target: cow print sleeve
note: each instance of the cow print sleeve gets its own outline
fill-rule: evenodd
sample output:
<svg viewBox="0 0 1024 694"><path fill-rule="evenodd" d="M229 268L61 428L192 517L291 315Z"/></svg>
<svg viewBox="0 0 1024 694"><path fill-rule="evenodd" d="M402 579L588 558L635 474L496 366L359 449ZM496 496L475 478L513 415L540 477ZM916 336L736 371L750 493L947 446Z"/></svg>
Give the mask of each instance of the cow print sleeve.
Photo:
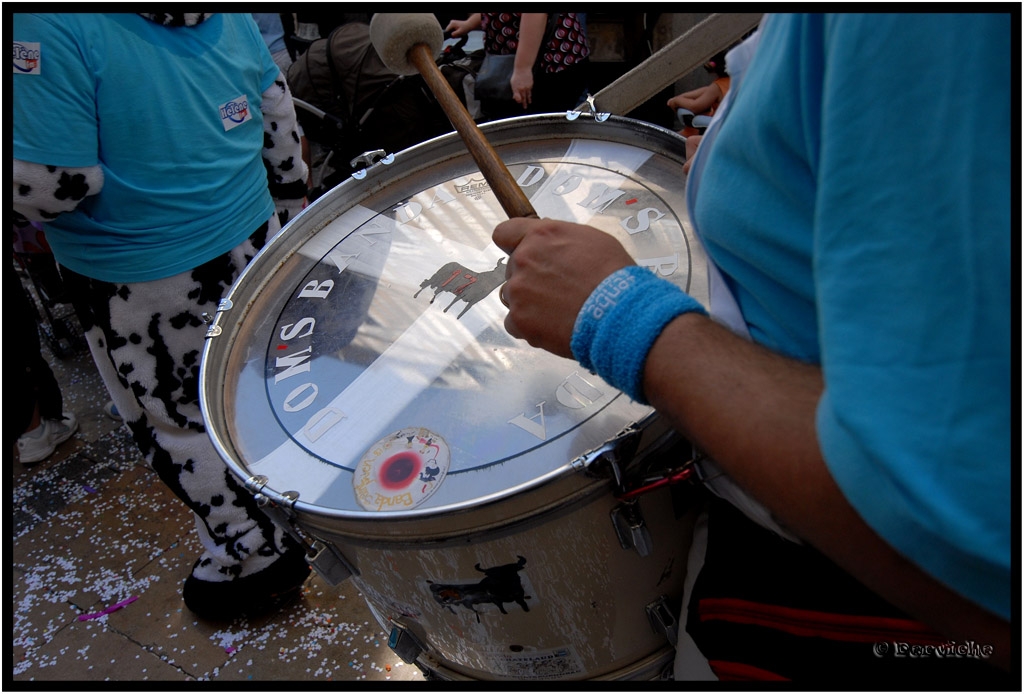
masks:
<svg viewBox="0 0 1024 694"><path fill-rule="evenodd" d="M269 187L283 225L303 208L307 192L308 170L302 155L301 136L290 91L282 75L263 93L261 109L263 114L264 139L263 158L268 170Z"/></svg>
<svg viewBox="0 0 1024 694"><path fill-rule="evenodd" d="M103 173L99 166L71 168L45 165L14 159L13 174L14 211L32 221L46 222L54 219L62 213L73 211L85 197L99 193L103 184Z"/></svg>

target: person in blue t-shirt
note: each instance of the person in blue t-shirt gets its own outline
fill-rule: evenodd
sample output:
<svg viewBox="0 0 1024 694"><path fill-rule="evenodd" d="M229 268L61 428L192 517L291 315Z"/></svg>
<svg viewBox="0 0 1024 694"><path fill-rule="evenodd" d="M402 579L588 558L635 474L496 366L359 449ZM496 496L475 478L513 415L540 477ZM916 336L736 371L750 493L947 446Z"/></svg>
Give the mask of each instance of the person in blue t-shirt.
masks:
<svg viewBox="0 0 1024 694"><path fill-rule="evenodd" d="M1011 568L1011 233L1011 28L1011 14L766 15L758 32L726 58L733 83L692 162L686 190L691 221L709 256L710 307L635 264L617 240L591 227L551 220L513 219L496 226L492 239L511 256L502 296L509 308L506 329L530 344L576 360L632 397L650 403L709 456L700 476L711 490L704 545L695 540L691 566L704 562L684 606L676 679L693 675L679 664L688 643L704 654L706 677L860 683L910 681L944 686L1002 684L1020 651L1012 646L1010 625L1013 591L1020 585ZM947 134L950 122L966 124L955 139Z"/></svg>
<svg viewBox="0 0 1024 694"><path fill-rule="evenodd" d="M202 618L225 619L264 612L298 593L310 571L303 550L257 508L254 498L234 479L207 435L199 403L198 375L206 331L202 314L216 312L219 301L252 257L304 203L307 176L290 92L250 14L15 14L13 99L14 213L42 223L97 365L115 405L148 463L194 513L203 552L183 586L185 605Z"/></svg>
<svg viewBox="0 0 1024 694"><path fill-rule="evenodd" d="M272 57L282 73L286 75L293 61L286 44L284 26L280 14L274 13L251 13L270 52Z"/></svg>

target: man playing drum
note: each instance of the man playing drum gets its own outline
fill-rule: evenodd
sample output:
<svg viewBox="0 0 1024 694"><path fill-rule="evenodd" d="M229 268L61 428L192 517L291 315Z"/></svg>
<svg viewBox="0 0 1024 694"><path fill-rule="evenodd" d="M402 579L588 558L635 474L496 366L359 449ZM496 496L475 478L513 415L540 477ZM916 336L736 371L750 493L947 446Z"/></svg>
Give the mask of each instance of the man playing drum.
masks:
<svg viewBox="0 0 1024 694"><path fill-rule="evenodd" d="M715 462L702 472L720 499L710 505L704 566L682 614L688 631L718 679L893 680L1007 684L1011 661L1010 460L1010 15L842 15L768 15L757 33L727 56L733 86L693 163L687 190L691 218L717 270L708 308L634 263L618 241L588 226L541 219L514 218L497 226L492 237L510 256L502 298L510 308L505 324L512 336L579 362L634 398L651 403ZM692 676L681 646L675 678ZM962 137L948 138L950 122L969 124Z"/></svg>

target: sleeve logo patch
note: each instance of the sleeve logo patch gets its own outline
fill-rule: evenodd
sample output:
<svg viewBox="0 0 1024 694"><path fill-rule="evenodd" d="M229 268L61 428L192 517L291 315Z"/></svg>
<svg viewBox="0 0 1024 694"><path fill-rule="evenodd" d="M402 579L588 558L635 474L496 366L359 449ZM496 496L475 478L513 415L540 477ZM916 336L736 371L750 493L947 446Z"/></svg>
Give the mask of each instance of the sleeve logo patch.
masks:
<svg viewBox="0 0 1024 694"><path fill-rule="evenodd" d="M229 131L234 128L252 119L252 115L249 106L247 95L244 94L236 98L223 104L219 107L220 117L225 131Z"/></svg>
<svg viewBox="0 0 1024 694"><path fill-rule="evenodd" d="M14 74L41 74L40 51L40 43L14 41Z"/></svg>

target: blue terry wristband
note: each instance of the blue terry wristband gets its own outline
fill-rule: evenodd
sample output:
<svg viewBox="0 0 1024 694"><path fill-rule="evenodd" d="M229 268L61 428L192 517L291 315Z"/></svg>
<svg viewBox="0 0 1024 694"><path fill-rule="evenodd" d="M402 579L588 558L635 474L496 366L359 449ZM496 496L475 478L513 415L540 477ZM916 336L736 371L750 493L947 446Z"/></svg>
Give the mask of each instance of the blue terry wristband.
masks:
<svg viewBox="0 0 1024 694"><path fill-rule="evenodd" d="M574 356L579 363L640 403L647 404L642 390L644 365L651 347L668 323L681 314L690 312L707 313L698 301L674 285L641 266L628 266L611 274L594 290L581 309L576 320L570 346Z"/></svg>

